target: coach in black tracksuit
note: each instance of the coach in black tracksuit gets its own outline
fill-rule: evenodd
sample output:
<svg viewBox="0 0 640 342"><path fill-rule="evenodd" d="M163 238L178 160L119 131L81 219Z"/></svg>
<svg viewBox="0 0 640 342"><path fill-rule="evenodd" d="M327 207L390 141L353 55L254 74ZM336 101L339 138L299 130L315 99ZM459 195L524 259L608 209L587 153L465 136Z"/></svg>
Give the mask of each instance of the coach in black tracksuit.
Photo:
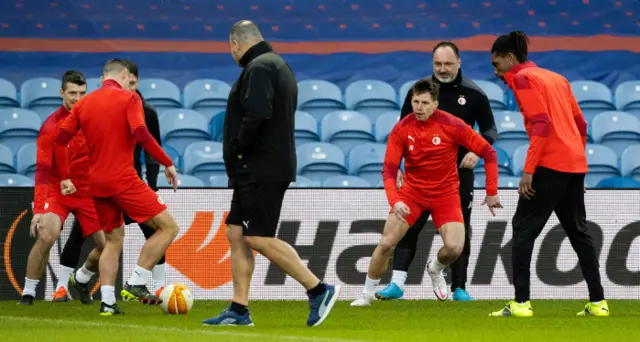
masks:
<svg viewBox="0 0 640 342"><path fill-rule="evenodd" d="M460 61L458 48L452 42L441 42L433 49L433 66L434 74L429 78L440 85L439 104L438 108L459 117L472 127L477 123L481 134L489 144L493 144L497 135L494 119L487 96L475 83L463 76L459 68ZM465 289L470 251L470 221L473 198L474 176L473 169L479 158L460 145L457 159L460 184L460 197L466 231L464 249L459 258L451 265L452 275L452 292L461 289L460 293L454 293L454 299L461 300L472 300ZM425 212L409 230L397 246L394 253L393 264L394 273L392 281L402 289L406 278L406 273L415 256L419 234L428 220L431 213ZM401 119L413 112L411 103L412 99L412 93L410 89L405 100L401 113Z"/></svg>

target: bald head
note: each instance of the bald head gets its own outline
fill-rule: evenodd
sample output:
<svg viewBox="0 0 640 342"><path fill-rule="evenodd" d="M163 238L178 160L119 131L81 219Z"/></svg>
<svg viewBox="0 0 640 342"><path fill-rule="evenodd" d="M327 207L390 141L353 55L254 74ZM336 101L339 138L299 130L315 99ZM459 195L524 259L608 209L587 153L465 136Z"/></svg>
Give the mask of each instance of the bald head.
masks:
<svg viewBox="0 0 640 342"><path fill-rule="evenodd" d="M263 41L264 39L259 29L256 24L247 20L243 20L238 22L232 27L230 35L232 41L234 40L243 45L252 45L259 42Z"/></svg>

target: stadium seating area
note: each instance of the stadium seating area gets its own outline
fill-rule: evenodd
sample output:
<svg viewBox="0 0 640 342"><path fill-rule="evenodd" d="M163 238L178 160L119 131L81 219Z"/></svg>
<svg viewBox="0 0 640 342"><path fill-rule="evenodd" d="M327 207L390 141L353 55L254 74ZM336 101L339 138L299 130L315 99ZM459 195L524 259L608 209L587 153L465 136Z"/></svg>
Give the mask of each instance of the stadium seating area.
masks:
<svg viewBox="0 0 640 342"><path fill-rule="evenodd" d="M397 89L385 82L376 80L360 80L352 82L343 90L333 83L321 80L307 80L299 82L299 110L296 115L296 139L299 178L292 187L382 187L381 170L388 134L399 118L399 109L412 82L407 82ZM203 79L190 82L182 89L167 79L142 79L139 90L159 112L163 147L180 167L182 187L226 186L226 175L222 158L222 127L229 84L219 80ZM587 153L590 169L585 183L587 187L640 187L640 80L623 82L613 89L594 81L574 81L571 86L589 124L589 142ZM0 186L32 186L35 169L35 141L42 121L61 104L58 79L33 77L17 87L7 80L0 79ZM510 95L494 82L478 80L478 84L490 98L498 131L497 148L500 165L500 187L517 187L524 163L528 141L522 118ZM482 186L484 181L483 166L479 163L475 170L477 186ZM99 79L88 79L90 92L99 87Z"/></svg>

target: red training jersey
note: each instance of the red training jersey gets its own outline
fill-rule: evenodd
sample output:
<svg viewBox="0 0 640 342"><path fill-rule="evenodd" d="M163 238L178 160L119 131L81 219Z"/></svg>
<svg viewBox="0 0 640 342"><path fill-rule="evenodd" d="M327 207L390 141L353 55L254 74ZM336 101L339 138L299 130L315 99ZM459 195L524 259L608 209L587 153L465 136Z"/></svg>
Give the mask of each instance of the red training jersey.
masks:
<svg viewBox="0 0 640 342"><path fill-rule="evenodd" d="M459 146L462 145L483 159L486 172L486 187L487 195L497 195L498 179L497 155L494 149L476 132L462 120L444 111L437 109L426 121L420 122L413 113L407 116L396 124L389 136L382 173L386 195L392 207L399 201L396 179L402 157L405 161L405 171L403 188L408 186L416 195L434 197L459 193L459 186L457 156Z"/></svg>
<svg viewBox="0 0 640 342"><path fill-rule="evenodd" d="M561 75L546 69L537 67L533 62L525 62L514 67L504 75L505 81L513 91L519 107L523 115L526 128L530 142L524 168L525 173L533 174L538 166L544 167L562 172L575 173L588 173L588 167L585 150L586 146L587 124L579 107L567 79Z"/></svg>
<svg viewBox="0 0 640 342"><path fill-rule="evenodd" d="M41 127L37 141L34 203L34 214L44 213L44 205L48 196L60 191L61 174L54 150L54 138L58 131L60 122L70 113L63 105L47 118ZM89 150L83 134L80 130L69 143L69 150L68 154L69 162L70 176L77 189L76 193L72 195L89 194L89 189L87 176L89 168Z"/></svg>
<svg viewBox="0 0 640 342"><path fill-rule="evenodd" d="M134 167L132 157L136 143L141 145L155 160L168 167L172 165L172 161L166 154L149 132L145 124L142 102L139 96L135 93L124 89L114 80L106 80L100 88L86 96L75 104L69 115L62 121L56 141L55 152L62 154L67 154L66 144L80 129L84 132L90 152L89 182L91 195L95 197L109 197L120 193L130 186L130 183L139 181L138 175ZM64 164L64 160L60 160L61 179L67 179L69 174L69 166Z"/></svg>

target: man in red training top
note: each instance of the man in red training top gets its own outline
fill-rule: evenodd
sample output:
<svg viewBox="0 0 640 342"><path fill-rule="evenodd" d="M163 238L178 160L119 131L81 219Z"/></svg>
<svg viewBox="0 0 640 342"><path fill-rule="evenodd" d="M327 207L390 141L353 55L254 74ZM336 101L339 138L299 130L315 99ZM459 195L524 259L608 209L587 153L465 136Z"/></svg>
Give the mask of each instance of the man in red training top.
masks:
<svg viewBox="0 0 640 342"><path fill-rule="evenodd" d="M35 187L33 215L30 230L31 236L36 236L36 227L38 227L37 239L28 257L25 283L20 305L32 305L36 292L36 288L45 266L51 248L57 240L68 216L71 212L80 224L83 237L92 236L96 246L89 254L85 263L72 277L72 284L79 291L82 303L89 304L92 300L87 284L93 274L97 271L100 254L105 244L105 239L92 198L89 193L87 174L89 167L89 151L82 132L78 132L69 143L68 164L71 171L70 177L77 186L78 191L71 196L63 196L60 191L61 172L59 168L61 156L54 154L54 139L61 121L68 116L71 109L86 93L87 86L84 75L78 71L70 70L63 75L60 93L64 104L46 119L41 128L37 141ZM62 298L67 299L66 288Z"/></svg>
<svg viewBox="0 0 640 342"><path fill-rule="evenodd" d="M555 212L577 255L590 295L590 301L578 315L609 316L608 306L605 300L599 270L598 256L591 237L587 232L584 192L584 179L588 169L585 150L587 125L571 90L570 83L561 75L539 67L527 60L528 50L528 39L523 32L515 31L497 38L492 48L492 62L497 76L503 79L513 92L523 116L530 143L519 188L520 196L512 223L513 229L512 252L513 281L515 289L515 300L509 302L504 309L491 313L491 316L506 316L529 317L534 315L530 302L530 264L535 241L543 229L551 214Z"/></svg>
<svg viewBox="0 0 640 342"><path fill-rule="evenodd" d="M497 192L498 178L497 156L494 149L476 132L462 120L446 112L437 109L439 90L438 85L425 78L414 83L412 101L413 112L400 121L393 129L389 137L382 173L386 194L392 209L385 225L382 237L372 256L362 297L353 302L351 306L365 306L370 304L375 295L375 289L387 267L388 261L396 245L424 211L430 211L435 225L443 239L444 245L439 251L437 259L428 261L428 272L432 280L434 293L439 300L447 300L449 292L442 270L457 259L463 249L465 238L465 230L459 194L459 184L457 166L457 154L460 144L485 160L487 196L484 201L494 215L494 208L502 208ZM397 189L397 174L403 157L405 161L404 183L401 189Z"/></svg>
<svg viewBox="0 0 640 342"><path fill-rule="evenodd" d="M99 261L102 301L99 315L108 316L122 313L115 303L114 287L124 236L124 225L123 212L137 222L142 222L157 231L145 243L134 271L120 294L127 300L135 299L148 304L158 304L162 301L145 287L151 271L178 233L178 226L161 198L138 177L131 157L137 142L157 161L166 166L165 174L170 184L177 190L177 174L172 162L149 132L145 124L141 99L136 93L122 88L131 78L127 63L114 58L104 65L102 87L88 95L76 104L68 117L62 122L56 142L55 153L62 156L67 154L66 144L81 128L88 142L90 157L89 184L101 225L105 231L107 242ZM63 157L60 161L62 174L61 190L64 195L77 191L69 176L69 168Z"/></svg>

